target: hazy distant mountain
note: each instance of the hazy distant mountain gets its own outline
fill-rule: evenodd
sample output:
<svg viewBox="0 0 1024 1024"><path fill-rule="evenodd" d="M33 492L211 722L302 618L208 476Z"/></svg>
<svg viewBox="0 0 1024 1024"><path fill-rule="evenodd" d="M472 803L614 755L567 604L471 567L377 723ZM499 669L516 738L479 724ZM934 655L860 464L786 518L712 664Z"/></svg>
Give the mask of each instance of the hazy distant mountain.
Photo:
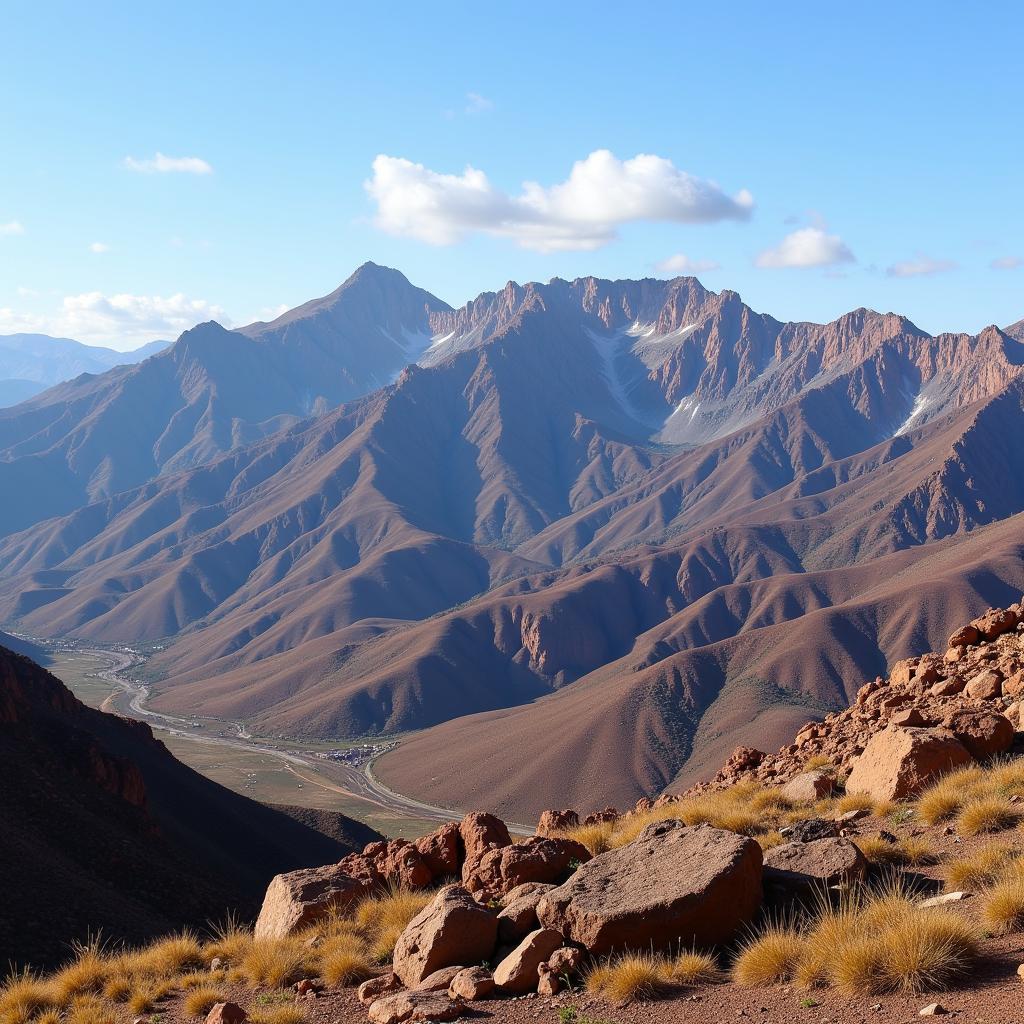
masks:
<svg viewBox="0 0 1024 1024"><path fill-rule="evenodd" d="M138 363L170 345L169 341L153 341L133 351L123 352L107 348L87 345L70 339L52 337L40 334L0 335L0 407L14 405L44 391L49 387L85 373L98 374L118 365Z"/></svg>
<svg viewBox="0 0 1024 1024"><path fill-rule="evenodd" d="M63 383L12 409L0 410L0 492L12 498L0 504L0 535L113 495L168 473L198 465L384 385L430 343L429 315L450 307L412 285L398 272L367 263L330 295L293 310L269 324L255 324L236 333L210 321L184 333L175 344L141 364Z"/></svg>
<svg viewBox="0 0 1024 1024"><path fill-rule="evenodd" d="M0 541L0 619L21 619L32 632L121 640L171 640L150 668L164 675L157 702L168 710L249 719L258 730L330 737L426 729L380 761L379 771L401 789L450 805L488 804L524 818L551 800L628 803L719 764L738 741L777 746L814 710L845 704L855 686L898 656L935 647L951 627L1024 588L1024 451L1014 440L1024 426L1024 344L998 329L931 337L901 316L858 309L829 324L784 323L752 310L733 292L710 293L694 279L511 284L452 311L390 271L363 268L341 291L275 323L217 337L244 352L259 338L245 381L264 382L262 366L289 358L298 365L326 347L353 361L387 337L408 340L387 356L419 359L391 383L350 402L339 392L370 388L365 366L337 387L339 407L245 445L243 434L188 448L216 431L183 431L173 458L141 460L147 479L123 490L110 483L124 469L111 458L97 488L98 456L125 448L106 441L84 458L79 443L58 442L59 463L81 474L88 504ZM21 441L3 455L28 483L18 499L29 516L47 494L30 476ZM166 382L151 389L176 409L185 389ZM176 359L192 332L146 366ZM516 771L491 751L518 751Z"/></svg>

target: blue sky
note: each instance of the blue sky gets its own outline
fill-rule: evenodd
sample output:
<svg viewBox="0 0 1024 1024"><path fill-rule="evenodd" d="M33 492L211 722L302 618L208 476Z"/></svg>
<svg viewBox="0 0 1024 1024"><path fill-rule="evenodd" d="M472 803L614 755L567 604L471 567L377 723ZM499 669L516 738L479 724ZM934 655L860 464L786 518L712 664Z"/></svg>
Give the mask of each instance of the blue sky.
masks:
<svg viewBox="0 0 1024 1024"><path fill-rule="evenodd" d="M126 348L213 316L236 326L329 291L366 259L394 266L453 305L506 282L580 276L639 277L695 266L706 286L737 289L750 305L784 319L830 319L860 305L905 313L926 330L971 330L1024 318L1024 77L1018 71L1024 14L1016 3L843 5L805 4L405 4L375 5L223 3L69 4L5 3L0 115L0 333L36 329Z"/></svg>

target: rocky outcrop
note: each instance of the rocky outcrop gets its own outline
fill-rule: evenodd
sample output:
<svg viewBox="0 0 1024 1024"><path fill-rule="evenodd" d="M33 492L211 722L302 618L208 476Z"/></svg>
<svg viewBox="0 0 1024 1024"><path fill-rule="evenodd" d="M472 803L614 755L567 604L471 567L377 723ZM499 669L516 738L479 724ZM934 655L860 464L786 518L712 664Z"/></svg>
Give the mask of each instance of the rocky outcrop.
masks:
<svg viewBox="0 0 1024 1024"><path fill-rule="evenodd" d="M970 753L950 731L936 729L894 727L877 734L868 743L864 751L854 762L846 784L847 793L865 794L877 800L897 800L915 795L930 781L950 770L972 760Z"/></svg>
<svg viewBox="0 0 1024 1024"><path fill-rule="evenodd" d="M401 1024L406 1021L444 1022L454 1020L463 1015L465 1006L461 999L453 999L447 993L420 991L406 991L384 996L370 1005L368 1014L371 1024Z"/></svg>
<svg viewBox="0 0 1024 1024"><path fill-rule="evenodd" d="M487 850L476 859L467 859L463 868L463 881L467 889L481 900L500 899L523 883L561 883L576 867L592 858L589 850L577 841L564 838L535 836L520 842Z"/></svg>
<svg viewBox="0 0 1024 1024"><path fill-rule="evenodd" d="M497 919L495 914L479 904L464 887L451 885L442 889L426 907L412 919L397 941L393 955L393 970L405 985L415 987L434 972L446 967L478 964L490 958L495 947L497 936Z"/></svg>
<svg viewBox="0 0 1024 1024"><path fill-rule="evenodd" d="M369 892L372 887L368 882L354 878L337 864L315 868L302 869L277 875L269 885L254 931L256 938L280 938L292 934L333 913L342 912Z"/></svg>
<svg viewBox="0 0 1024 1024"><path fill-rule="evenodd" d="M791 842L769 849L764 856L763 880L766 890L784 898L814 898L836 885L847 885L864 880L867 873L867 861L856 845L845 838L832 838L816 839L810 842Z"/></svg>
<svg viewBox="0 0 1024 1024"><path fill-rule="evenodd" d="M510 845L512 841L505 823L491 813L473 812L466 815L459 825L459 849L464 879L466 875L466 865L476 865L488 851Z"/></svg>
<svg viewBox="0 0 1024 1024"><path fill-rule="evenodd" d="M558 949L562 946L562 934L554 929L541 928L533 931L526 936L515 949L502 959L494 973L494 981L497 987L507 992L522 994L536 990L539 979L539 967Z"/></svg>
<svg viewBox="0 0 1024 1024"><path fill-rule="evenodd" d="M515 946L538 925L536 909L543 895L555 887L551 884L539 883L525 883L510 891L505 898L503 907L498 916L498 941L500 946Z"/></svg>
<svg viewBox="0 0 1024 1024"><path fill-rule="evenodd" d="M582 866L565 884L544 894L537 908L538 922L598 956L614 950L712 946L727 940L751 921L761 902L762 853L757 843L746 837L704 825L688 827L678 821L668 820L649 825L634 842L602 854Z"/></svg>

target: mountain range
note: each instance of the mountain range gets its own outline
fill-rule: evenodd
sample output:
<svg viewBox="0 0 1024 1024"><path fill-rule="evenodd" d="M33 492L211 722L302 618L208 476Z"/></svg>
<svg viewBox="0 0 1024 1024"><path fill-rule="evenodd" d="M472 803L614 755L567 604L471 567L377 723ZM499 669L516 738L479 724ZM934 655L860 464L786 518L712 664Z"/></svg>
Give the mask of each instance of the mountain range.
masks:
<svg viewBox="0 0 1024 1024"><path fill-rule="evenodd" d="M952 626L1024 589L1024 457L1014 441L1024 422L1024 325L932 337L901 316L858 309L828 324L784 323L748 307L734 291L709 292L696 279L511 283L455 310L389 269L366 264L338 289L271 322L233 331L203 323L146 362L63 384L0 416L0 592L0 618L35 634L161 645L149 664L161 710L245 720L257 732L321 738L412 732L376 769L394 789L457 808L482 803L522 820L557 801L588 807L676 789L715 771L735 745L778 746L805 720L846 704L857 686L900 657L937 647Z"/></svg>
<svg viewBox="0 0 1024 1024"><path fill-rule="evenodd" d="M71 339L51 337L45 334L22 334L0 335L0 408L17 404L40 393L49 387L84 374L99 374L115 366L140 362L170 345L169 341L153 341L132 351L123 352L103 347L86 345Z"/></svg>

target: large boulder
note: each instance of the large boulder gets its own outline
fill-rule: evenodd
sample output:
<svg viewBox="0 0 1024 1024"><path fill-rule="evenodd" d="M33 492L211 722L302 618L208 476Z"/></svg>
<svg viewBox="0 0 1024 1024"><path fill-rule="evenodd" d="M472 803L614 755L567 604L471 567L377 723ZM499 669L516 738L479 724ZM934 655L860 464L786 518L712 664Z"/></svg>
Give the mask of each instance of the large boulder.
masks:
<svg viewBox="0 0 1024 1024"><path fill-rule="evenodd" d="M326 916L344 910L369 892L373 886L368 880L353 878L339 865L328 865L321 867L296 870L275 876L269 884L254 930L255 938L281 938L300 930Z"/></svg>
<svg viewBox="0 0 1024 1024"><path fill-rule="evenodd" d="M464 969L453 978L449 990L450 996L471 1001L485 998L493 992L495 988L494 978L490 971L481 966L477 966Z"/></svg>
<svg viewBox="0 0 1024 1024"><path fill-rule="evenodd" d="M537 908L538 922L598 955L630 949L646 950L673 947L709 947L727 940L751 921L762 900L762 854L759 845L748 837L706 825L688 827L673 819L650 824L632 843L599 855L580 867L565 884L544 894Z"/></svg>
<svg viewBox="0 0 1024 1024"><path fill-rule="evenodd" d="M795 802L812 802L830 795L835 785L835 781L832 776L821 771L811 770L802 773L790 780L782 789L782 796L786 799Z"/></svg>
<svg viewBox="0 0 1024 1024"><path fill-rule="evenodd" d="M428 905L412 919L397 941L393 956L393 970L406 986L413 988L433 973L445 967L478 964L491 958L496 943L497 933L497 918L487 908L478 903L466 889L456 884L443 888Z"/></svg>
<svg viewBox="0 0 1024 1024"><path fill-rule="evenodd" d="M579 817L576 811L571 809L548 809L541 813L535 833L540 836L548 836L577 827L579 823Z"/></svg>
<svg viewBox="0 0 1024 1024"><path fill-rule="evenodd" d="M461 859L464 866L467 861L477 862L488 850L510 845L512 841L507 828L502 820L491 814L480 812L471 812L464 817L459 825L459 842Z"/></svg>
<svg viewBox="0 0 1024 1024"><path fill-rule="evenodd" d="M515 946L538 926L536 909L544 893L554 888L553 884L533 883L526 883L516 887L506 895L503 908L498 915L498 946Z"/></svg>
<svg viewBox="0 0 1024 1024"><path fill-rule="evenodd" d="M407 991L384 996L370 1005L368 1015L371 1024L401 1024L406 1021L420 1021L443 1022L457 1019L465 1013L465 1005L461 999L453 999L445 992Z"/></svg>
<svg viewBox="0 0 1024 1024"><path fill-rule="evenodd" d="M915 795L931 780L941 774L972 760L970 753L951 732L941 729L905 728L886 728L872 737L861 754L855 760L846 784L846 792L852 794L865 794L877 800L895 800Z"/></svg>
<svg viewBox="0 0 1024 1024"><path fill-rule="evenodd" d="M523 939L518 946L501 961L494 973L494 983L504 991L520 994L536 991L539 977L539 967L558 949L562 946L562 936L557 930L541 928L532 932Z"/></svg>
<svg viewBox="0 0 1024 1024"><path fill-rule="evenodd" d="M803 898L820 894L831 886L849 884L863 880L867 874L868 862L855 844L843 838L823 838L808 842L791 842L770 849L765 853L763 877L766 890L790 897Z"/></svg>
<svg viewBox="0 0 1024 1024"><path fill-rule="evenodd" d="M968 697L981 700L990 700L1000 697L1002 693L1003 678L1001 672L991 668L987 668L980 671L970 678L965 686L964 691Z"/></svg>
<svg viewBox="0 0 1024 1024"><path fill-rule="evenodd" d="M560 883L580 864L592 858L589 850L577 841L563 838L534 836L520 842L488 850L474 860L467 859L463 867L463 884L480 900L499 899L518 886L528 882Z"/></svg>
<svg viewBox="0 0 1024 1024"><path fill-rule="evenodd" d="M973 708L962 708L948 714L941 724L954 735L973 757L980 760L1008 750L1013 744L1015 736L1014 726L1006 716L997 712Z"/></svg>
<svg viewBox="0 0 1024 1024"><path fill-rule="evenodd" d="M430 868L434 881L458 877L460 864L459 857L460 827L456 822L448 822L433 832L415 840L414 846L425 864Z"/></svg>

